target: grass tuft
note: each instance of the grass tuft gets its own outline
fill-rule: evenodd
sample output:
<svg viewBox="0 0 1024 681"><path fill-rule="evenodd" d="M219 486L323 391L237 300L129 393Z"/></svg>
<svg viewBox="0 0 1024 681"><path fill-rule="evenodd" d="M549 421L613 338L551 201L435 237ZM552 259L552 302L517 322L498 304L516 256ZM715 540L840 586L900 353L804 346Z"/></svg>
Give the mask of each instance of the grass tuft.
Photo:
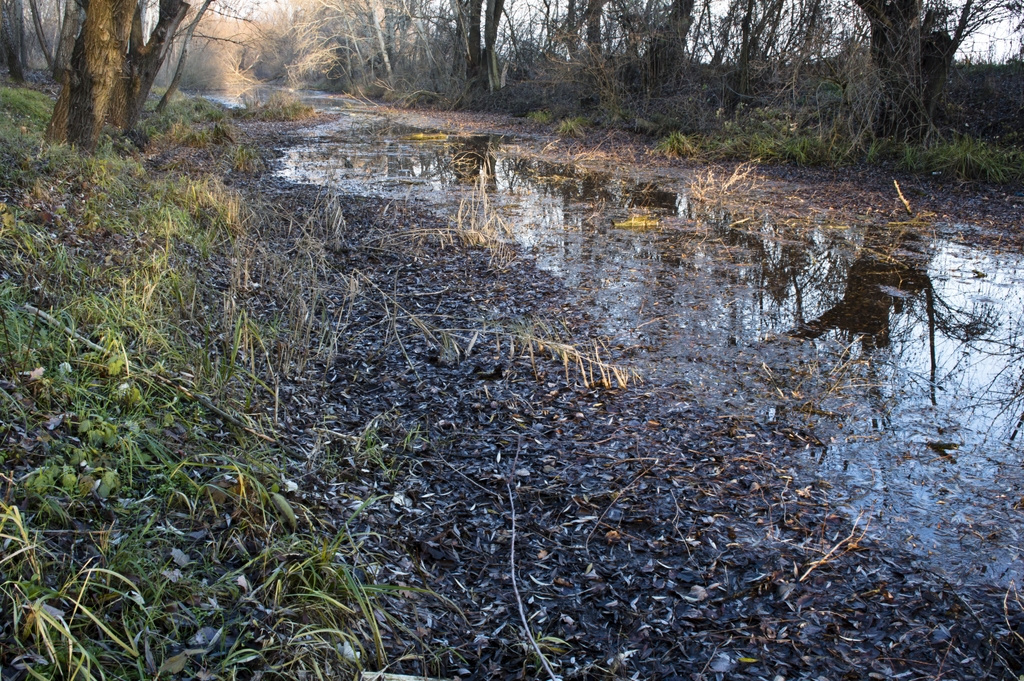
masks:
<svg viewBox="0 0 1024 681"><path fill-rule="evenodd" d="M696 138L677 131L671 133L666 137L659 141L656 147L658 151L667 156L681 158L695 158L701 156L700 141Z"/></svg>
<svg viewBox="0 0 1024 681"><path fill-rule="evenodd" d="M557 127L557 133L562 136L567 137L582 137L586 129L590 124L589 120L583 117L571 117L562 120Z"/></svg>
<svg viewBox="0 0 1024 681"><path fill-rule="evenodd" d="M279 92L275 92L264 102L254 101L248 101L245 107L234 111L234 116L243 119L253 119L263 121L296 121L312 118L315 114L315 108L303 102L294 96Z"/></svg>
<svg viewBox="0 0 1024 681"><path fill-rule="evenodd" d="M537 110L527 113L526 118L531 122L545 125L550 124L553 120L553 115L549 110L543 109L545 110Z"/></svg>

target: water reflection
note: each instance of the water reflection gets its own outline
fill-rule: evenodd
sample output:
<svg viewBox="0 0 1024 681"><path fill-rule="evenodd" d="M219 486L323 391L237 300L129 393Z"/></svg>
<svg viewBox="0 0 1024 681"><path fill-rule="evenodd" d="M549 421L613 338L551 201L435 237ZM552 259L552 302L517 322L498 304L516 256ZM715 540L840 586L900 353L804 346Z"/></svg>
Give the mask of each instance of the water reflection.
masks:
<svg viewBox="0 0 1024 681"><path fill-rule="evenodd" d="M546 269L561 276L580 304L591 310L616 348L641 368L660 392L678 401L698 400L723 412L776 425L801 424L816 434L821 443L806 461L835 484L836 500L872 513L880 525L916 538L924 551L963 546L963 571L979 570L976 547L964 543L978 521L1018 527L1012 507L1024 485L1016 443L1024 423L1024 274L1020 257L991 254L888 224L848 227L814 222L811 216L781 221L769 212L736 213L688 201L684 176L656 182L629 168L613 173L594 173L571 164L553 164L508 151L506 138L485 135L457 137L426 143L404 139L394 131L373 140L354 114L305 147L289 150L281 173L293 179L331 184L345 192L414 199L450 212L464 194L484 187L515 230L515 239ZM1016 542L985 548L1004 578L1015 575ZM657 229L616 229L613 223L637 212L657 218Z"/></svg>
<svg viewBox="0 0 1024 681"><path fill-rule="evenodd" d="M800 320L797 328L789 332L793 336L806 339L818 338L832 330L842 331L849 341L861 335L864 350L890 347L891 316L904 314L908 299L922 292L926 292L930 336L934 337L934 299L930 279L919 263L909 263L892 256L885 256L865 248L846 270L846 281L841 299L816 317L807 321ZM867 241L877 241L880 227L868 227ZM899 238L892 246L897 249L904 245L905 236Z"/></svg>

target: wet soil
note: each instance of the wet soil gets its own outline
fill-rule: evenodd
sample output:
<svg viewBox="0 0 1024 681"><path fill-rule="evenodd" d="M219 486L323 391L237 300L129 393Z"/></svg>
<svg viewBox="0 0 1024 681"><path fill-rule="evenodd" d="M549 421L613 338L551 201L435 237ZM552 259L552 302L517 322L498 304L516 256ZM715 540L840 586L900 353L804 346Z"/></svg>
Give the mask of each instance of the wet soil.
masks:
<svg viewBox="0 0 1024 681"><path fill-rule="evenodd" d="M607 337L603 310L525 253L511 259L445 239L449 216L422 202L341 194L348 231L330 253L322 306L340 343L331 362L312 361L281 387L276 419L299 447L297 470L318 471L317 460L334 458L346 472L338 478L299 477L302 501L358 535L368 557L365 580L411 588L384 607L398 620L379 619L388 643L388 671L465 679L548 678L535 653L539 649L562 679L711 679L1016 678L1024 655L1024 609L1013 584L941 573L923 554L872 530L870 513L853 514L827 479L809 473L804 461L822 441L805 420L737 408L733 383L702 387L659 380L622 386L551 354L552 340L588 349L597 339L604 361L630 363L636 348ZM763 174L789 181L798 172L805 192L771 194L775 206L816 204L826 211L877 210L895 218L901 209L883 181L857 170L837 174L774 169ZM966 239L1014 240L987 228L986 220L1005 225L1014 210L1012 191L905 182L916 210L978 209ZM324 190L267 174L232 177L232 183L298 218L313 211ZM639 147L615 135L546 147L553 158L642 159ZM251 139L283 149L302 143L305 131L242 125ZM681 361L698 378L716 349L694 347ZM510 120L463 118L449 123L478 131L514 125ZM298 237L286 228L266 237L282 250L293 247ZM367 432L377 439L378 457L365 457ZM352 279L360 281L360 295L349 296ZM748 367L737 360L732 370L739 377ZM530 341L523 328L549 342Z"/></svg>

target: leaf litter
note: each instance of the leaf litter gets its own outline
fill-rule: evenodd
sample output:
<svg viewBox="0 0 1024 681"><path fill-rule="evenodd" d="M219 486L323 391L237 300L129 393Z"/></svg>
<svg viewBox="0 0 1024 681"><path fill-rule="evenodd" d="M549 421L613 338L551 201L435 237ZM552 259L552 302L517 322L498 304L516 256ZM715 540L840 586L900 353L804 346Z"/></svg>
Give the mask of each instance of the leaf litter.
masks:
<svg viewBox="0 0 1024 681"><path fill-rule="evenodd" d="M517 324L559 329L555 342L584 347L597 335L588 311L570 308L561 282L519 257L496 264L487 249L445 241L445 219L413 204L354 196L337 196L347 229L340 245L325 256L319 336L335 335L329 360L314 359L280 383L274 414L280 424L307 451L306 474L291 470L304 503L336 514L328 523L350 522L376 560L372 580L411 589L392 606L408 628L384 627L390 672L468 679L562 678L566 679L1015 678L1021 669L1024 616L1014 587L948 582L909 552L876 540L866 519L852 519L831 503L828 483L802 478L791 456L814 440L813 434L776 423L759 423L632 383L627 387L596 381L514 333ZM264 177L259 191L298 214L314 212L324 200L315 187L286 184ZM316 459L334 459L342 463L338 479L319 479Z"/></svg>
<svg viewBox="0 0 1024 681"><path fill-rule="evenodd" d="M252 240L238 239L235 254L250 270L214 260L205 274L229 303L210 298L205 305L237 304L259 321L291 320L290 333L272 348L246 344L238 326L239 360L256 382L246 422L280 444L280 457L255 481L220 461L190 471L211 509L195 515L173 508L161 533L184 541L167 553L163 578L177 585L211 552L240 547L215 568L238 587L232 601L194 594L159 615L186 635L161 658L147 647L141 654L150 673L179 676L199 662L196 678L213 678L217 662L270 678L290 670L264 668L253 649L283 641L299 655L316 645L303 628L312 607L349 608L340 604L276 603L250 589L292 576L307 541L322 547L324 563L358 584L382 587L336 655L355 665L410 676L453 679L1016 678L1024 655L1024 610L1016 588L947 581L908 552L876 540L870 525L833 506L827 483L803 478L792 456L815 438L797 426L757 422L637 381L612 381L597 368L628 365L621 348L599 337L599 320L572 305L562 282L520 257L496 259L484 243L451 240L449 220L418 205L353 196L324 197L315 186L287 184L268 175L233 174L229 182L291 219L268 223ZM103 559L92 545L75 538L96 532L84 525L69 531L67 551L81 565ZM238 134L265 144L288 142L292 129L246 122ZM276 535L237 531L250 515L277 513ZM30 450L46 447L13 424L3 426L4 439ZM208 161L163 150L152 162L183 167ZM175 448L191 436L172 424L163 430L166 448ZM3 678L21 678L36 660L16 659ZM230 658L243 635L255 639L242 658ZM232 424L226 415L214 441L230 442ZM355 551L332 555L339 532ZM42 602L38 612L58 620L66 613ZM251 504L264 483L271 506ZM226 612L226 628L202 624ZM279 254L306 264L291 270ZM98 495L97 512L114 515ZM268 554L275 560L239 560Z"/></svg>

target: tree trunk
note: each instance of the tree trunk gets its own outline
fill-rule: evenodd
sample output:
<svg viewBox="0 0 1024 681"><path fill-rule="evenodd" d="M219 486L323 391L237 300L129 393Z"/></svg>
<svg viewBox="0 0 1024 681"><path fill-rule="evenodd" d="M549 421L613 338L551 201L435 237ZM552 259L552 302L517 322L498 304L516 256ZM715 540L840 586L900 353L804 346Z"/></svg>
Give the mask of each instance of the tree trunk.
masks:
<svg viewBox="0 0 1024 681"><path fill-rule="evenodd" d="M876 116L876 133L881 136L902 139L918 139L926 133L930 122L923 99L921 15L922 0L855 0L868 17L871 30L870 49L873 62L879 73L882 100Z"/></svg>
<svg viewBox="0 0 1024 681"><path fill-rule="evenodd" d="M162 113L177 90L183 75L189 48L194 32L212 1L213 0L205 0L188 26L182 39L181 51L177 63L172 79L156 108L157 113Z"/></svg>
<svg viewBox="0 0 1024 681"><path fill-rule="evenodd" d="M487 0L484 33L484 53L486 64L489 90L493 92L501 89L501 77L496 49L498 28L505 0Z"/></svg>
<svg viewBox="0 0 1024 681"><path fill-rule="evenodd" d="M79 6L77 0L65 0L64 12L53 67L53 74L56 81L61 83L68 67L76 38L84 20L84 12Z"/></svg>
<svg viewBox="0 0 1024 681"><path fill-rule="evenodd" d="M480 70L482 65L481 52L481 31L483 0L451 0L456 16L458 33L465 70L465 77L468 84L476 84L480 79Z"/></svg>
<svg viewBox="0 0 1024 681"><path fill-rule="evenodd" d="M736 77L735 93L737 102L748 96L750 92L750 57L752 46L751 25L755 7L755 0L747 0L741 25L741 45L738 60L738 73Z"/></svg>
<svg viewBox="0 0 1024 681"><path fill-rule="evenodd" d="M384 32L384 26L386 18L384 7L379 0L375 0L372 4L371 11L371 21L382 60L384 64L386 77L390 80L392 76L392 65Z"/></svg>
<svg viewBox="0 0 1024 681"><path fill-rule="evenodd" d="M123 64L136 0L80 0L87 14L75 42L71 57L47 132L48 140L76 145L83 151L89 153L95 150Z"/></svg>
<svg viewBox="0 0 1024 681"><path fill-rule="evenodd" d="M24 7L23 0L11 0L16 29L16 43L19 51L20 61L23 69L29 67L28 41L25 34Z"/></svg>
<svg viewBox="0 0 1024 681"><path fill-rule="evenodd" d="M53 71L53 56L47 42L36 0L30 0L30 11L38 41L49 71Z"/></svg>
<svg viewBox="0 0 1024 681"><path fill-rule="evenodd" d="M647 91L651 93L662 87L667 87L674 77L683 67L683 63L686 59L686 44L692 21L695 0L672 0L671 6L666 28L655 32L647 56L648 62L645 74Z"/></svg>
<svg viewBox="0 0 1024 681"><path fill-rule="evenodd" d="M586 42L589 49L593 54L599 54L601 50L602 37L601 30L601 22L605 0L589 0L586 10Z"/></svg>
<svg viewBox="0 0 1024 681"><path fill-rule="evenodd" d="M4 0L2 7L2 24L0 24L0 37L10 76L15 82L23 82L24 78L21 41L22 23L16 15L16 3L11 0Z"/></svg>
<svg viewBox="0 0 1024 681"><path fill-rule="evenodd" d="M137 4L133 17L129 45L122 70L113 92L108 112L108 118L113 125L122 130L130 130L136 125L157 74L165 58L170 41L189 8L183 0L160 0L158 21L147 41L143 32L142 1Z"/></svg>

